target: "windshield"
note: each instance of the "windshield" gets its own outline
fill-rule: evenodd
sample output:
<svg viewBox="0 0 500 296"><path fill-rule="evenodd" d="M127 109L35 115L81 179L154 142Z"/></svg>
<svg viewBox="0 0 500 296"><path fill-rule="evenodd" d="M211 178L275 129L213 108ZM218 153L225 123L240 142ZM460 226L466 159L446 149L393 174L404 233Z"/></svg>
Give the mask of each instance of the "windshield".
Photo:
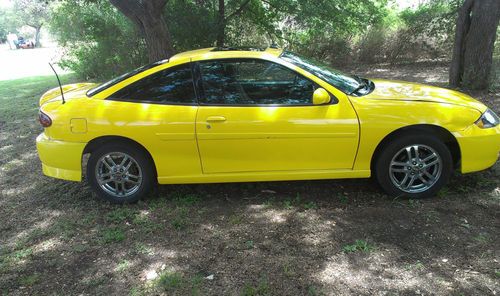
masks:
<svg viewBox="0 0 500 296"><path fill-rule="evenodd" d="M101 84L96 87L91 89L87 92L87 96L92 96L114 85L139 73L154 67L168 62L168 59L164 60L158 61L157 62L140 67L129 72L121 75L113 79Z"/></svg>
<svg viewBox="0 0 500 296"><path fill-rule="evenodd" d="M284 51L281 58L311 73L332 85L347 94L351 94L356 91L364 84L358 77L345 74L325 64L299 55L288 51Z"/></svg>

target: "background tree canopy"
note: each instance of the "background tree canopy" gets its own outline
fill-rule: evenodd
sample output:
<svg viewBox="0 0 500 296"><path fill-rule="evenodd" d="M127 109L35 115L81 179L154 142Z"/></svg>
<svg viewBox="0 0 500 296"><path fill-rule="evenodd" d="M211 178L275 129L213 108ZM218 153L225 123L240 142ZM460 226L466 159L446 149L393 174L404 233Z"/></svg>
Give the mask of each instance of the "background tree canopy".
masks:
<svg viewBox="0 0 500 296"><path fill-rule="evenodd" d="M136 0L61 0L51 2L50 30L56 38L67 50L62 65L71 69L83 77L102 79L117 75L138 66L182 51L209 46L267 46L274 43L286 48L336 64L355 63L378 63L382 62L397 63L428 59L450 61L455 37L455 22L465 0L429 0L413 9L397 10L393 0L185 0L153 0L147 2ZM495 80L500 53L500 45L496 47L491 81ZM3 12L0 16L0 34L7 29L2 23L9 15ZM143 23L147 18L157 18L159 21ZM160 12L154 10L160 8Z"/></svg>

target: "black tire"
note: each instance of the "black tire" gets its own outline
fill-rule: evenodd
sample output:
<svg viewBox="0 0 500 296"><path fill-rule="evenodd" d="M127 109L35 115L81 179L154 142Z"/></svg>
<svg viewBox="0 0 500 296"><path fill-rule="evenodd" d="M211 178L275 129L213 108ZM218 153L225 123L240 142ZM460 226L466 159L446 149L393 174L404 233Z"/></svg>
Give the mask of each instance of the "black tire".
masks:
<svg viewBox="0 0 500 296"><path fill-rule="evenodd" d="M438 138L432 135L418 134L412 135L405 135L397 137L382 147L374 165L375 177L380 186L390 195L396 197L419 198L424 198L433 196L448 182L453 170L453 160L450 152L447 146ZM412 189L401 189L406 186L399 187L395 184L398 180L402 179L411 172L411 177L421 174L417 165L413 166L416 162L411 162L412 166L401 166L402 168L410 170L407 172L395 173L390 170L393 159L397 155L402 156L398 153L407 153L405 148L414 145L420 145L419 153L432 152L438 155L441 163L433 168L430 168L432 174L436 169L436 177L440 171L438 178L429 179L427 184L419 179L422 187L420 190L425 190L420 192L407 192ZM414 153L416 154L415 149L409 149ZM401 182L400 184L406 184L406 182ZM429 178L424 175L424 179ZM442 168L438 169L439 165ZM431 182L430 180L436 180Z"/></svg>
<svg viewBox="0 0 500 296"><path fill-rule="evenodd" d="M106 144L91 153L87 165L87 178L90 186L97 196L112 203L118 204L133 203L146 196L149 194L156 184L156 178L154 168L154 164L142 149L128 143L112 143L110 144ZM133 186L134 190L129 193L118 196L106 191L106 189L102 188L98 180L97 171L105 165L100 163L103 156L110 155L124 155L128 156L136 162L132 164L132 168L139 167L136 170L138 176L142 175L138 184ZM126 176L122 175L121 178L129 178ZM115 183L114 182L115 186L120 186ZM138 179L134 179L134 181L138 181Z"/></svg>

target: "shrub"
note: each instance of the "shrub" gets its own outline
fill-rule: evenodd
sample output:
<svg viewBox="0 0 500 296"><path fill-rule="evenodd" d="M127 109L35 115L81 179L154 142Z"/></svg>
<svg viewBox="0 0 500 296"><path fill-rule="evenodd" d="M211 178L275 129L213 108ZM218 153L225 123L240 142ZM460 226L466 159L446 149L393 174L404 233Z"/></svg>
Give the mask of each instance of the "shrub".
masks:
<svg viewBox="0 0 500 296"><path fill-rule="evenodd" d="M64 68L72 70L85 79L91 78L106 79L120 74L147 63L144 42L128 20L106 1L95 3L74 1L70 2L62 2L55 7L50 22L50 29L59 43L66 48L60 64Z"/></svg>

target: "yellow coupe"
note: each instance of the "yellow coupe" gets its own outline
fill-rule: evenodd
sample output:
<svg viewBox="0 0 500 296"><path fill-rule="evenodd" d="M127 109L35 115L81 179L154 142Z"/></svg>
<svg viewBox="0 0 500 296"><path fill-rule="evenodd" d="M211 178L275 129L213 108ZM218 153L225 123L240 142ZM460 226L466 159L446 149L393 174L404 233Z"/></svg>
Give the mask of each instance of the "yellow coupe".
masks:
<svg viewBox="0 0 500 296"><path fill-rule="evenodd" d="M133 202L146 195L157 183L166 184L355 178L369 178L372 174L385 191L392 195L416 198L434 195L447 181L455 168L465 173L488 169L497 161L500 149L500 134L499 117L483 104L460 92L413 83L363 78L342 73L323 64L290 52L275 48L209 48L180 53L171 58L135 70L100 85L85 83L68 85L48 91L41 97L39 119L45 130L36 140L44 175L67 180L82 181L82 168L86 167L86 179L97 195L114 203Z"/></svg>

